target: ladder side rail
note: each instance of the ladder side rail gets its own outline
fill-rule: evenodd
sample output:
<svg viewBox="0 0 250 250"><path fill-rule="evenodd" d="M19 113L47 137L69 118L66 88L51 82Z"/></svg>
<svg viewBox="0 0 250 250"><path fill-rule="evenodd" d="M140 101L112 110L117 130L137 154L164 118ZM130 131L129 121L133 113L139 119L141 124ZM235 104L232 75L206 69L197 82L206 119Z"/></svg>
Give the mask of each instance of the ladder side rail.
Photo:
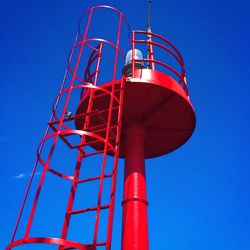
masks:
<svg viewBox="0 0 250 250"><path fill-rule="evenodd" d="M107 244L106 248L107 250L111 249L112 232L113 226L114 209L115 203L115 192L117 179L118 167L119 153L122 124L123 103L124 99L124 95L125 79L122 79L120 89L120 103L118 113L117 129L115 145L114 161L113 168L113 173L110 196L110 209L108 221L108 225L107 238L106 240Z"/></svg>
<svg viewBox="0 0 250 250"><path fill-rule="evenodd" d="M28 196L31 186L33 181L34 175L36 171L38 163L38 158L37 158L34 165L25 193L21 206L19 211L18 216L11 239L11 242L14 242L17 230L22 216L23 212ZM68 68L66 68L62 82L59 92L61 92L63 89L65 85L68 72ZM53 106L53 111L57 107L60 100L60 97L58 96ZM44 145L44 143L40 144L39 143L38 151L39 155L41 153ZM48 134L50 127L50 125L48 125L45 131L43 138L45 138ZM69 57L68 61L71 61L73 56L74 50L72 50ZM52 122L54 116L52 112L48 124ZM74 45L75 45L78 39L78 32L74 41Z"/></svg>
<svg viewBox="0 0 250 250"><path fill-rule="evenodd" d="M72 78L71 79L69 86L70 84L70 89L67 95L60 120L58 127L58 135L62 125L64 117L64 115L67 110L67 108L69 101L71 93L76 76L84 46L84 43L82 43L77 59ZM28 221L25 233L25 238L27 238L29 234L37 205L38 199L39 198L46 171L47 171L46 168L45 168L41 176L37 191L35 197L32 207L30 215ZM58 136L56 136L55 137L46 163L48 166L50 161L56 145L57 139L58 141ZM88 21L83 40L87 39L86 38L91 19L92 15L91 11L88 18Z"/></svg>
<svg viewBox="0 0 250 250"><path fill-rule="evenodd" d="M96 247L97 242L98 238L98 233L100 217L100 210L102 199L103 188L105 171L106 162L108 150L108 142L110 135L111 120L112 118L114 101L116 96L115 95L115 84L118 60L120 48L120 46L121 27L123 19L123 14L120 13L119 23L118 28L116 43L115 50L115 56L113 66L113 71L112 82L113 82L112 86L110 102L109 107L109 112L107 122L107 127L106 134L104 151L102 164L101 175L97 204L96 219L94 233L93 243L93 247ZM107 246L106 244L106 249L108 249Z"/></svg>
<svg viewBox="0 0 250 250"><path fill-rule="evenodd" d="M81 166L77 166L79 165L77 163L75 171L74 179L72 183L71 190L68 202L68 204L65 216L61 237L65 239L67 237L68 229L69 224L71 216L70 211L72 211L75 195L79 178L80 170ZM93 106L93 99L95 92L96 88L91 88L90 91L90 96L86 114L91 113ZM85 132L88 128L90 120L90 116L86 115L83 129ZM98 73L100 64L102 49L102 44L101 42L100 48L100 52L98 60L97 67ZM84 155L80 152L79 151L78 160L82 166L82 159ZM87 136L83 135L81 140L81 144L84 144L86 141L86 137ZM96 86L97 81L98 77L98 74L95 74L94 86ZM79 158L80 156L81 160Z"/></svg>

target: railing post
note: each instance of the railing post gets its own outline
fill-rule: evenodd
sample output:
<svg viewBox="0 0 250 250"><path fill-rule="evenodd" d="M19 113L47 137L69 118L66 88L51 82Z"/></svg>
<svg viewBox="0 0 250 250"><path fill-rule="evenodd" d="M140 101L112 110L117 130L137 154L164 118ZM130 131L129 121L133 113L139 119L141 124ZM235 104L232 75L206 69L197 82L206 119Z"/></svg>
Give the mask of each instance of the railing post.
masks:
<svg viewBox="0 0 250 250"><path fill-rule="evenodd" d="M148 39L147 38L148 50L148 59L150 60L149 63L151 69L154 70L155 70L154 55L153 50L152 39L152 35L151 31L147 31L147 35Z"/></svg>
<svg viewBox="0 0 250 250"><path fill-rule="evenodd" d="M134 78L135 74L135 31L132 31L132 78Z"/></svg>

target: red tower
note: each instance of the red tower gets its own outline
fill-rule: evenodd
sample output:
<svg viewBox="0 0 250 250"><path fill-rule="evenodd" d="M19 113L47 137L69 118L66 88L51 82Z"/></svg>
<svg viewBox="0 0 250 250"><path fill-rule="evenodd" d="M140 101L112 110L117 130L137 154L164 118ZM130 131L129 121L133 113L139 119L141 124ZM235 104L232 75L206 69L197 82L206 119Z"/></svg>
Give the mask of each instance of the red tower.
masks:
<svg viewBox="0 0 250 250"><path fill-rule="evenodd" d="M118 161L119 157L125 158L124 186L122 234L122 250L145 250L149 249L148 237L145 159L166 154L176 149L186 142L191 135L195 127L195 114L189 97L183 60L180 54L173 44L161 36L148 31L131 31L131 40L123 42L123 37L129 29L129 25L125 16L117 9L107 6L95 6L86 11L81 19L75 42L69 57L68 64L63 82L54 104L51 117L44 137L39 146L37 153L37 160L33 170L15 227L11 242L6 249L14 249L26 245L27 249L38 249L39 245L46 245L60 250L73 249L111 249L111 245ZM46 188L46 179L50 175L64 182L66 187L62 192L66 193L67 201L61 208L62 212L55 212L59 215L58 232L54 235L44 235L43 230L32 231L39 208L45 204L39 201L42 190ZM110 25L108 35L94 33L97 29L96 14L108 12L114 19ZM74 164L64 167L63 159L69 155ZM39 168L43 170L40 179L37 183L34 177ZM87 197L81 196L82 185L87 187ZM40 218L38 229L43 228L43 220ZM73 236L75 231L79 237L78 241ZM127 56L125 65L125 53L131 49ZM73 228L74 221L78 221ZM51 221L51 225L58 224ZM95 201L90 203L89 198ZM81 225L77 223L82 221Z"/></svg>

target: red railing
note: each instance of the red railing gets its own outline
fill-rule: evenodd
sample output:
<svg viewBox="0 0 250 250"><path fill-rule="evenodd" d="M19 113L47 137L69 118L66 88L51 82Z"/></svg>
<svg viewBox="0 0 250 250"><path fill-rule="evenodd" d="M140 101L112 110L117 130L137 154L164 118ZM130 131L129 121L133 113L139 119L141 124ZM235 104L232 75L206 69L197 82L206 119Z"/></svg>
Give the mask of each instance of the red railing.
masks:
<svg viewBox="0 0 250 250"><path fill-rule="evenodd" d="M184 90L187 96L189 96L187 85L185 69L183 60L181 55L177 49L170 41L163 37L155 33L138 30L134 30L136 31L132 31L132 38L131 42L132 46L132 77L134 77L136 68L135 65L137 63L146 63L147 67L153 70L157 70L157 65L165 68L167 72L171 73L171 75L181 86ZM179 65L178 70L174 67L169 64L164 62L164 59L158 60L158 56L156 52L155 53L156 48L161 48L166 55L166 59L173 59ZM139 47L140 43L146 45L148 49L148 57L141 59L135 58L134 50ZM144 36L144 39L140 39L136 38L139 36ZM161 57L162 59L162 54Z"/></svg>

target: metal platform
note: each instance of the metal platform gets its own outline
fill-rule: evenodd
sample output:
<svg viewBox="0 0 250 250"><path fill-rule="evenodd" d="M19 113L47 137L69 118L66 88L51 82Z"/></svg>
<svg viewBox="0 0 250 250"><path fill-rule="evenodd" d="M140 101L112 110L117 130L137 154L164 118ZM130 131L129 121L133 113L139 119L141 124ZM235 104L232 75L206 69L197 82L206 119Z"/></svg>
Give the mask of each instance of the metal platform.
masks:
<svg viewBox="0 0 250 250"><path fill-rule="evenodd" d="M179 83L171 77L159 71L148 69L139 69L135 71L135 78L128 77L124 79L125 83L123 114L122 129L119 157L124 157L125 153L125 146L124 138L125 128L132 123L140 123L145 129L145 157L150 158L160 156L168 153L176 149L185 143L193 133L196 123L196 119L194 110L189 98ZM104 119L109 102L109 95L96 90L95 96L94 108L100 112ZM81 101L76 113L77 115L85 113L89 97L87 93ZM80 130L83 125L84 119L76 119L76 128ZM113 83L112 81L101 86L103 89L110 90ZM117 93L119 93L120 84L122 80L115 81ZM92 146L98 150L101 145L95 142ZM113 109L114 117L117 111ZM91 121L96 124L96 119ZM102 131L97 135L102 136Z"/></svg>

